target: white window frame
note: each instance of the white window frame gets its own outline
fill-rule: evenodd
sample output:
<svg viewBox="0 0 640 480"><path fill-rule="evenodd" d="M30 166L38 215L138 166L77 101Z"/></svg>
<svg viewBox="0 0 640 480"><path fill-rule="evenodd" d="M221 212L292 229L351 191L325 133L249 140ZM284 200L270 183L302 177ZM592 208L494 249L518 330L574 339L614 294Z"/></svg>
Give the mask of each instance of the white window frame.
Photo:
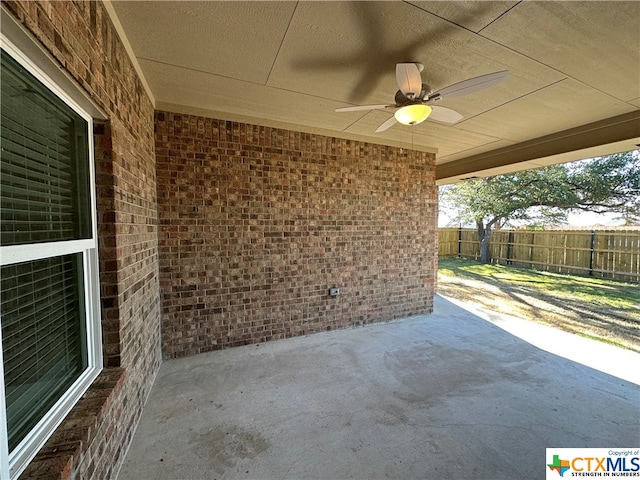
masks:
<svg viewBox="0 0 640 480"><path fill-rule="evenodd" d="M14 479L20 475L102 370L103 365L98 266L98 248L94 157L93 118L106 118L58 67L51 59L13 19L2 8L2 31L0 35L0 45L4 50L87 122L89 175L91 196L90 203L92 223L91 238L70 241L0 247L0 266L74 253L81 253L83 258L87 355L88 366L72 385L9 455L4 374L4 362L2 356L2 339L0 334L0 479Z"/></svg>

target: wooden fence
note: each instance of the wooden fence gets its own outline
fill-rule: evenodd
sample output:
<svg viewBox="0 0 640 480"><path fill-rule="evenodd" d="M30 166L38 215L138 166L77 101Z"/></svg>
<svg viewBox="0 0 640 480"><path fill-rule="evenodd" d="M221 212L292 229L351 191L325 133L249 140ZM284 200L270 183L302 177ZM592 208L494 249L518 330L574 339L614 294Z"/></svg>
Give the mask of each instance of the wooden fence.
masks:
<svg viewBox="0 0 640 480"><path fill-rule="evenodd" d="M618 280L636 282L640 281L640 230L560 230L540 231L518 230L494 230L492 234L490 244L491 261L498 264L519 266L554 272L593 276ZM480 247L476 229L439 228L439 257L458 257L480 259Z"/></svg>

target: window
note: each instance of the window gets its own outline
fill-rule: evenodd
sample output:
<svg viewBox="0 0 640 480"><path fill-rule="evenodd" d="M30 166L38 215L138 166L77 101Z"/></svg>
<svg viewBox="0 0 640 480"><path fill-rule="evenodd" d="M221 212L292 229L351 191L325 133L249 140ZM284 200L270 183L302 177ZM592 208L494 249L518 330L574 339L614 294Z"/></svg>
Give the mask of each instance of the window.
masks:
<svg viewBox="0 0 640 480"><path fill-rule="evenodd" d="M96 239L91 117L20 51L3 36L1 57L0 186L0 372L2 376L0 387L0 478L17 477L99 373L102 364L97 273L97 243Z"/></svg>

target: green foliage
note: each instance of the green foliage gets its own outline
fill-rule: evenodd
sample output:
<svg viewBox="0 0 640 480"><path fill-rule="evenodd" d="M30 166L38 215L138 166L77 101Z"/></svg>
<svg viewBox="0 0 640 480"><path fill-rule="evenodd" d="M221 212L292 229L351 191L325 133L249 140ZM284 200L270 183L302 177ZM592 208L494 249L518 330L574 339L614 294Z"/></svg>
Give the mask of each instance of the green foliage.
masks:
<svg viewBox="0 0 640 480"><path fill-rule="evenodd" d="M620 213L621 217L630 220L640 218L640 151L636 151L597 158L591 161L578 162L572 166L575 171L571 172L571 186L576 192L578 209L601 213L608 212Z"/></svg>
<svg viewBox="0 0 640 480"><path fill-rule="evenodd" d="M442 187L441 199L444 205L457 210L457 216L452 220L452 224L472 224L490 230L492 226L500 227L510 220L535 220L550 224L558 224L566 220L567 212L580 210L600 213L611 212L618 213L627 220L640 219L640 151L635 151L566 164L558 165L493 177L476 179Z"/></svg>

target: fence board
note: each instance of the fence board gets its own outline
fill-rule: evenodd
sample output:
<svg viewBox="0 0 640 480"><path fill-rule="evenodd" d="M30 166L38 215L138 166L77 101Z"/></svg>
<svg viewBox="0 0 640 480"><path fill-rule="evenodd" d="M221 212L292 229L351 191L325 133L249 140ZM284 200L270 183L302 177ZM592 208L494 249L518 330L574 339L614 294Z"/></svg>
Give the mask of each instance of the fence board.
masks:
<svg viewBox="0 0 640 480"><path fill-rule="evenodd" d="M447 257L456 256L458 255L458 229L442 229L439 231L438 248L439 252L439 256Z"/></svg>
<svg viewBox="0 0 640 480"><path fill-rule="evenodd" d="M461 256L468 258L480 259L480 247L479 243L477 239L477 232L473 229L462 229L461 242Z"/></svg>
<svg viewBox="0 0 640 480"><path fill-rule="evenodd" d="M490 250L492 262L507 265L514 265L541 270L582 275L588 275L625 281L640 282L640 230L563 230L541 231L517 230L494 230L491 237ZM476 229L440 228L439 233L439 257L461 257L478 259L481 254Z"/></svg>

